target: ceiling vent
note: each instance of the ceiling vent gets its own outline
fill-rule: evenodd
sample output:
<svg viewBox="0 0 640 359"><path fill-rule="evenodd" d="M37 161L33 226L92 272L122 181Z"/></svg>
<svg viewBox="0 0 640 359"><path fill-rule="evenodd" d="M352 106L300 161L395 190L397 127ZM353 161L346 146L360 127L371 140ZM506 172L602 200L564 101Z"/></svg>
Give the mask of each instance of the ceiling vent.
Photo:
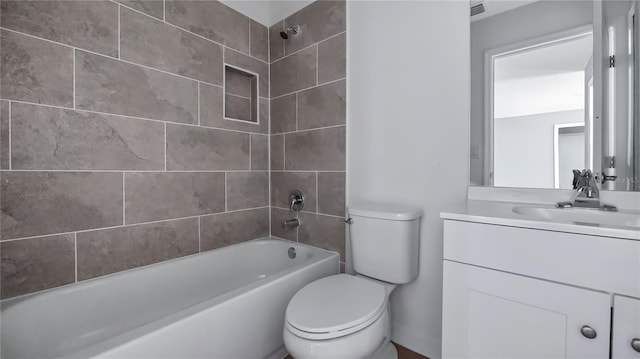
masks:
<svg viewBox="0 0 640 359"><path fill-rule="evenodd" d="M471 6L470 12L471 10L471 16L479 15L480 14L485 12L485 8L484 3L480 2L473 4Z"/></svg>

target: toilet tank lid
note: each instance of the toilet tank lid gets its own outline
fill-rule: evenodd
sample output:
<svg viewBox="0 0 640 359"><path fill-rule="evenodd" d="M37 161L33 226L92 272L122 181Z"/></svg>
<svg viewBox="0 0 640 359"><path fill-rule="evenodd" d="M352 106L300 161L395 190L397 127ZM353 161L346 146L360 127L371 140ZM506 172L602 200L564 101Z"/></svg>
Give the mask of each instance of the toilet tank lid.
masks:
<svg viewBox="0 0 640 359"><path fill-rule="evenodd" d="M405 221L417 219L423 215L422 209L405 205L385 203L367 202L356 202L347 207L347 213L351 216L357 216L382 219L391 220Z"/></svg>

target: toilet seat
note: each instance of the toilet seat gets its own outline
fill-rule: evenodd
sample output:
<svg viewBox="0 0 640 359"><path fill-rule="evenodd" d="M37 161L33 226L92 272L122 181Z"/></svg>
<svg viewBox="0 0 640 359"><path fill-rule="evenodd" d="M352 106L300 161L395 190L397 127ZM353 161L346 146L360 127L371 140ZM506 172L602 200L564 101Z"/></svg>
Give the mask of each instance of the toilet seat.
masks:
<svg viewBox="0 0 640 359"><path fill-rule="evenodd" d="M381 285L370 280L343 274L323 278L313 282L301 289L291 300L286 310L285 323L286 328L295 335L306 339L315 340L338 338L364 329L380 318L386 309L387 297L385 288Z"/></svg>

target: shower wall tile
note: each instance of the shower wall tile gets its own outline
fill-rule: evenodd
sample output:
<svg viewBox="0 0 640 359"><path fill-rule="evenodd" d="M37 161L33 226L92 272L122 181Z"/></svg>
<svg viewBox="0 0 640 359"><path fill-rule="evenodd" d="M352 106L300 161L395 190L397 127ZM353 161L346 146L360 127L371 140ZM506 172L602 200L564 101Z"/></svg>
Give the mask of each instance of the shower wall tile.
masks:
<svg viewBox="0 0 640 359"><path fill-rule="evenodd" d="M345 216L345 172L318 172L318 212L338 216Z"/></svg>
<svg viewBox="0 0 640 359"><path fill-rule="evenodd" d="M247 132L256 133L260 133L267 134L269 129L268 116L269 112L267 107L265 110L263 102L268 100L260 98L261 107L260 108L260 120L258 124L254 123L246 123L224 119L223 114L223 91L222 87L212 86L200 82L200 124L203 126Z"/></svg>
<svg viewBox="0 0 640 359"><path fill-rule="evenodd" d="M227 210L232 211L243 209L260 207L269 205L269 176L268 172L227 172Z"/></svg>
<svg viewBox="0 0 640 359"><path fill-rule="evenodd" d="M225 82L224 84L226 93L240 96L248 98L252 97L251 96L251 78L237 71L229 69L226 69L225 76Z"/></svg>
<svg viewBox="0 0 640 359"><path fill-rule="evenodd" d="M80 109L147 118L172 122L196 124L198 119L197 96L197 82L191 80L144 68L117 60L80 51L76 51L76 107Z"/></svg>
<svg viewBox="0 0 640 359"><path fill-rule="evenodd" d="M298 213L283 209L272 207L271 210L271 235L284 239L294 241L298 241L298 228L292 228L284 229L283 224L285 220L293 219L297 218Z"/></svg>
<svg viewBox="0 0 640 359"><path fill-rule="evenodd" d="M258 58L266 62L269 62L269 42L268 37L269 35L269 31L267 27L255 21L250 19L250 34L251 56Z"/></svg>
<svg viewBox="0 0 640 359"><path fill-rule="evenodd" d="M269 28L270 39L271 81L271 192L272 218L271 229L273 235L340 252L344 261L345 242L344 235L345 184L346 84L346 32L345 1L316 1L291 16ZM305 209L299 214L288 212L288 194L294 187L302 190L306 198ZM301 34L282 41L278 33L288 26L300 25ZM296 230L282 230L282 221L297 217L301 219L301 226Z"/></svg>
<svg viewBox="0 0 640 359"><path fill-rule="evenodd" d="M163 19L164 15L164 0L115 0L119 3L159 19Z"/></svg>
<svg viewBox="0 0 640 359"><path fill-rule="evenodd" d="M269 29L217 1L148 0L36 1L0 0L0 196L0 297L7 298L107 274L264 236L270 234L270 112ZM257 123L225 120L223 114L223 61L260 75ZM284 136L280 136L279 165L284 169ZM198 232L202 223L206 232Z"/></svg>
<svg viewBox="0 0 640 359"><path fill-rule="evenodd" d="M269 170L269 135L263 135L251 134L251 170Z"/></svg>
<svg viewBox="0 0 640 359"><path fill-rule="evenodd" d="M290 170L340 171L345 171L345 126L329 128L285 134L285 169Z"/></svg>
<svg viewBox="0 0 640 359"><path fill-rule="evenodd" d="M284 21L280 21L273 25L269 29L269 44L270 56L269 61L273 62L283 57L284 55L284 40L281 38L280 33L284 28Z"/></svg>
<svg viewBox="0 0 640 359"><path fill-rule="evenodd" d="M65 1L57 0L35 1L9 1L3 0L0 4L0 20L3 27L50 40L114 57L118 56L118 20L117 16L118 4L106 0L80 1Z"/></svg>
<svg viewBox="0 0 640 359"><path fill-rule="evenodd" d="M123 7L120 13L120 58L136 63L218 85L222 85L222 46L175 27Z"/></svg>
<svg viewBox="0 0 640 359"><path fill-rule="evenodd" d="M295 131L297 128L297 94L292 94L271 100L271 133L274 134Z"/></svg>
<svg viewBox="0 0 640 359"><path fill-rule="evenodd" d="M225 174L213 172L142 172L140 173L125 173L125 202L126 224L146 222L221 212L225 211Z"/></svg>
<svg viewBox="0 0 640 359"><path fill-rule="evenodd" d="M24 35L0 29L0 97L6 99L69 107L73 106L73 50L67 47Z"/></svg>
<svg viewBox="0 0 640 359"><path fill-rule="evenodd" d="M190 126L184 126L167 124L167 169L172 170L250 170L250 163L249 134Z"/></svg>
<svg viewBox="0 0 640 359"><path fill-rule="evenodd" d="M230 47L246 54L250 53L249 37L250 32L249 27L249 18L217 1L205 1L195 0L191 1L179 0L165 0L165 13L166 21L180 27L212 40Z"/></svg>
<svg viewBox="0 0 640 359"><path fill-rule="evenodd" d="M249 99L232 95L225 95L225 115L227 118L239 120L247 122L251 122L251 100Z"/></svg>
<svg viewBox="0 0 640 359"><path fill-rule="evenodd" d="M258 238L264 237L269 235L269 208L256 209L205 216L201 217L201 250L206 251Z"/></svg>
<svg viewBox="0 0 640 359"><path fill-rule="evenodd" d="M270 84L269 79L269 67L268 63L261 61L238 52L227 48L224 48L224 59L226 63L257 74L259 75L259 84L258 88L260 97L269 98L269 88Z"/></svg>
<svg viewBox="0 0 640 359"><path fill-rule="evenodd" d="M344 125L346 122L346 91L345 80L335 82L316 87L303 91L298 94L298 129L302 130L339 125Z"/></svg>
<svg viewBox="0 0 640 359"><path fill-rule="evenodd" d="M13 169L24 170L164 170L164 124L156 122L140 120L32 105L12 103L12 155Z"/></svg>
<svg viewBox="0 0 640 359"><path fill-rule="evenodd" d="M346 77L346 33L333 37L318 44L318 83L323 83L336 80L341 79Z"/></svg>
<svg viewBox="0 0 640 359"><path fill-rule="evenodd" d="M317 47L314 46L294 54L281 59L271 64L271 78L276 79L271 88L271 93L272 97L276 97L316 85Z"/></svg>
<svg viewBox="0 0 640 359"><path fill-rule="evenodd" d="M0 193L2 197L0 223L0 239L7 239L59 233L118 225L122 224L122 173L59 172L3 172Z"/></svg>
<svg viewBox="0 0 640 359"><path fill-rule="evenodd" d="M345 224L343 218L310 213L300 212L300 219L303 224L299 229L299 241L302 243L334 251L340 253L341 262L345 260Z"/></svg>
<svg viewBox="0 0 640 359"><path fill-rule="evenodd" d="M295 189L302 191L305 197L305 202L303 210L312 212L316 212L316 174L313 172L273 172L271 175L271 200L272 206L289 209L289 196L291 191Z"/></svg>
<svg viewBox="0 0 640 359"><path fill-rule="evenodd" d="M271 161L271 171L280 171L284 170L284 135L271 135L271 149L270 153Z"/></svg>
<svg viewBox="0 0 640 359"><path fill-rule="evenodd" d="M74 234L69 234L0 242L0 268L1 298L8 298L75 282L75 275Z"/></svg>
<svg viewBox="0 0 640 359"><path fill-rule="evenodd" d="M135 268L196 253L198 252L198 218L193 218L177 220L86 232L77 233L77 252L78 280L84 280L116 272Z"/></svg>
<svg viewBox="0 0 640 359"><path fill-rule="evenodd" d="M8 101L0 101L0 169L9 169L10 162L9 159L9 119L9 108L10 106Z"/></svg>
<svg viewBox="0 0 640 359"><path fill-rule="evenodd" d="M286 42L285 48L287 55L332 36L340 33L346 31L346 2L342 0L340 1L316 1L290 16L285 19L285 28L297 25L301 26L301 33L294 37L290 37Z"/></svg>

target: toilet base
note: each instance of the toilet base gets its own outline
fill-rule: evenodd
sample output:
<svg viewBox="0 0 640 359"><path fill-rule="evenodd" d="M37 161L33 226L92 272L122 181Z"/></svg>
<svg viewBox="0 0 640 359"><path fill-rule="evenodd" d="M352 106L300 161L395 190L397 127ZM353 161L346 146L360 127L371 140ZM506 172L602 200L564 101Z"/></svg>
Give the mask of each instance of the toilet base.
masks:
<svg viewBox="0 0 640 359"><path fill-rule="evenodd" d="M398 359L398 354L397 350L395 346L392 342L388 341L387 341L381 345L381 347L376 350L371 357L373 359Z"/></svg>

